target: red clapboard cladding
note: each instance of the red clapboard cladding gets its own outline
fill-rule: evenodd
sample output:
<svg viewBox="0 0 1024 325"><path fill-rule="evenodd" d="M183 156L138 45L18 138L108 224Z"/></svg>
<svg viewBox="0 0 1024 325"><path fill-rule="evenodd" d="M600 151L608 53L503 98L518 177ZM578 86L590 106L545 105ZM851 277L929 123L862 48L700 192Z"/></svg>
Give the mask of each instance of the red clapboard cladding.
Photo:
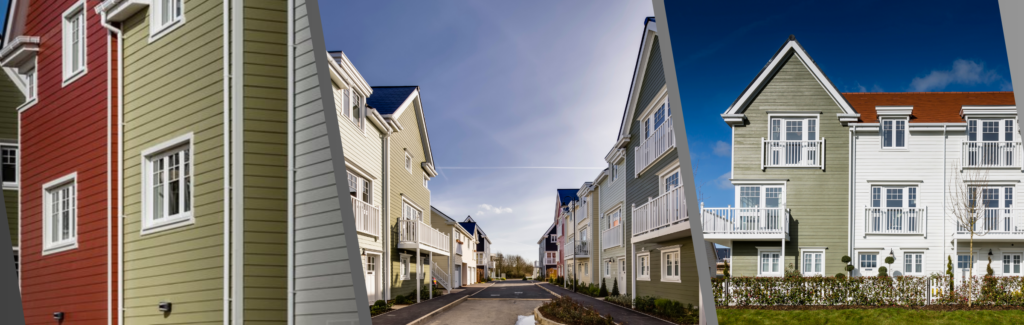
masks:
<svg viewBox="0 0 1024 325"><path fill-rule="evenodd" d="M53 313L64 312L63 324L107 324L109 319L116 325L117 259L116 243L117 193L117 105L116 100L117 52L117 41L102 24L94 8L99 1L61 0L30 2L24 15L24 35L40 36L40 49L37 56L38 101L20 113L21 167L21 289L26 324L55 324ZM75 228L77 247L69 250L43 255L43 185L72 173L77 173L77 221ZM70 8L85 2L86 73L72 82L63 85L62 34L63 14Z"/></svg>

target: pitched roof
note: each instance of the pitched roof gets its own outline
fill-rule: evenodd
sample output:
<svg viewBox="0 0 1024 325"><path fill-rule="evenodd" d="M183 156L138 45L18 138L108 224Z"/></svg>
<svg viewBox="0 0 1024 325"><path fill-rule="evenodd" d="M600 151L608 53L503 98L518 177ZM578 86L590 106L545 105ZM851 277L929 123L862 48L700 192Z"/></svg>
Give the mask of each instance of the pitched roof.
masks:
<svg viewBox="0 0 1024 325"><path fill-rule="evenodd" d="M461 226L465 229L470 233L474 233L474 231L476 227L476 223L474 222L460 222L459 225Z"/></svg>
<svg viewBox="0 0 1024 325"><path fill-rule="evenodd" d="M558 194L561 205L565 205L572 201L575 201L579 199L577 194L580 189L558 189Z"/></svg>
<svg viewBox="0 0 1024 325"><path fill-rule="evenodd" d="M866 93L842 93L849 104L861 114L861 123L878 123L876 106L914 106L909 123L960 123L965 122L960 115L961 106L1010 105L1015 105L1013 92L912 92L894 93L890 92Z"/></svg>
<svg viewBox="0 0 1024 325"><path fill-rule="evenodd" d="M388 115L393 113L401 107L401 106L419 86L377 86L371 87L373 91L372 95L366 99L367 105L376 109L382 115Z"/></svg>

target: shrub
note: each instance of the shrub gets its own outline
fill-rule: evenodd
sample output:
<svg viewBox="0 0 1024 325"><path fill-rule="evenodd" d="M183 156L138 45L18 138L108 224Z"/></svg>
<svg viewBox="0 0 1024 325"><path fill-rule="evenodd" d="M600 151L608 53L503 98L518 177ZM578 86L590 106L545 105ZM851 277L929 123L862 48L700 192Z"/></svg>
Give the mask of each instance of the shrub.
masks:
<svg viewBox="0 0 1024 325"><path fill-rule="evenodd" d="M730 266L728 260L724 261L723 271L723 275L725 278L729 278L730 276Z"/></svg>
<svg viewBox="0 0 1024 325"><path fill-rule="evenodd" d="M797 278L802 277L802 274L796 269L792 263L790 263L788 267L784 270L784 277L789 278Z"/></svg>
<svg viewBox="0 0 1024 325"><path fill-rule="evenodd" d="M605 301L619 305L629 308L632 308L632 303L633 301L630 295L626 294L627 295L614 296L606 297Z"/></svg>
<svg viewBox="0 0 1024 325"><path fill-rule="evenodd" d="M603 317L593 308L579 303L566 296L562 296L545 303L538 309L545 317L561 323L570 324L577 324L614 325L615 323L610 314Z"/></svg>
<svg viewBox="0 0 1024 325"><path fill-rule="evenodd" d="M986 271L988 276L992 276L994 275L994 271L992 267L991 268L992 260L990 255L988 258L988 262L987 269Z"/></svg>
<svg viewBox="0 0 1024 325"><path fill-rule="evenodd" d="M617 283L617 279L616 277L613 281L613 286L611 294L611 296L619 296L620 294Z"/></svg>
<svg viewBox="0 0 1024 325"><path fill-rule="evenodd" d="M884 266L882 266L878 268L878 277L887 277L888 275L887 271L889 270Z"/></svg>
<svg viewBox="0 0 1024 325"><path fill-rule="evenodd" d="M652 314L672 321L681 324L696 324L699 320L699 310L690 304L685 305L677 301L665 299L644 296L636 299L636 310Z"/></svg>
<svg viewBox="0 0 1024 325"><path fill-rule="evenodd" d="M846 278L846 275L842 273L837 273L835 276L836 279L843 280Z"/></svg>
<svg viewBox="0 0 1024 325"><path fill-rule="evenodd" d="M601 297L607 297L609 294L606 286L606 282L604 278L602 278L598 296Z"/></svg>
<svg viewBox="0 0 1024 325"><path fill-rule="evenodd" d="M392 304L397 304L402 305L409 304L413 303L411 302L408 296L402 295L404 296L398 296L394 299L394 303Z"/></svg>
<svg viewBox="0 0 1024 325"><path fill-rule="evenodd" d="M374 304L370 306L371 316L375 316L386 312L392 309L394 302L387 302L383 300L377 300Z"/></svg>

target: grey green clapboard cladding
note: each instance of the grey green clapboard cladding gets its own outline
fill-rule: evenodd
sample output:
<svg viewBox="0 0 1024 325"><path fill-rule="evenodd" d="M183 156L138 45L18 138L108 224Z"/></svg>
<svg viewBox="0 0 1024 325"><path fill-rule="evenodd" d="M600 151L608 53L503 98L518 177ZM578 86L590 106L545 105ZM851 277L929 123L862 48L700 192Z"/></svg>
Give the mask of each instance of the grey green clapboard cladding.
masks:
<svg viewBox="0 0 1024 325"><path fill-rule="evenodd" d="M358 322L357 305L355 297L347 243L344 236L350 233L343 227L341 211L328 136L324 110L315 63L315 59L305 1L297 0L294 9L294 39L296 43L294 63L295 147L295 215L294 254L295 324L328 324L332 321Z"/></svg>
<svg viewBox="0 0 1024 325"><path fill-rule="evenodd" d="M422 133L421 124L423 111L418 101L413 101L407 109L397 118L403 129L392 134L389 138L389 147L388 159L390 195L388 223L390 227L391 246L396 248L391 250L391 277L389 281L391 285L391 298L416 292L416 274L419 269L419 260L414 257L410 262L410 275L408 280L402 280L399 273L401 269L400 264L401 253L415 255L415 251L410 251L397 249L399 234L397 223L402 216L403 202L408 201L412 203L423 212L423 222L430 224L430 191L422 184L426 173L421 166L426 160L425 149L426 135ZM412 156L412 167L410 171L405 168L405 154L407 150ZM421 285L428 283L430 269L428 265L423 268L425 274L421 276Z"/></svg>
<svg viewBox="0 0 1024 325"><path fill-rule="evenodd" d="M18 144L19 130L18 113L17 109L24 101L24 96L18 88L5 72L0 75L0 144ZM3 189L2 193L13 247L18 247L19 243L18 236L18 215L19 197L17 189Z"/></svg>
<svg viewBox="0 0 1024 325"><path fill-rule="evenodd" d="M643 114L643 109L659 98L658 94L665 88L666 84L659 40L656 35L651 46L649 57L638 96L637 105L629 121L633 125L630 129L630 142L627 148L625 172L626 180L626 206L624 210L626 217L626 234L632 234L632 209L647 203L649 199L660 196L660 181L658 172L678 163L678 154L675 148L668 151L637 178L633 172L635 163L635 151L645 140L643 125L638 120ZM699 301L697 272L692 242L690 236L665 242L639 244L631 249L628 239L626 245L629 252L627 279L633 279L635 270L632 264L637 253L642 249L650 252L651 281L636 280L636 296L652 296L674 300L687 304L697 305ZM676 246L680 246L680 282L659 282L661 271L661 247ZM629 283L626 290L632 290L632 283Z"/></svg>
<svg viewBox="0 0 1024 325"><path fill-rule="evenodd" d="M848 252L848 159L849 137L848 128L841 124L836 114L842 113L841 108L828 94L826 89L812 75L808 67L798 56L793 55L783 60L784 64L755 98L744 113L748 121L745 125L735 127L734 136L733 179L788 179L786 186L786 207L791 210L790 241L786 243L785 261L782 266L799 265L799 247L825 247L825 274L829 275L844 272L841 257ZM820 112L820 137L825 139L825 168L767 168L761 171L761 139L769 137L768 111L793 111ZM756 242L734 241L732 267L734 276L757 276L757 246L779 247L781 241Z"/></svg>
<svg viewBox="0 0 1024 325"><path fill-rule="evenodd" d="M124 217L122 233L124 242L123 291L125 324L222 324L224 320L225 272L225 163L224 40L223 20L225 13L220 1L186 0L185 5L187 23L154 42L149 41L148 9L141 11L123 23L124 39L124 136L123 159ZM141 151L166 141L189 133L193 133L193 212L196 222L189 226L141 236ZM173 301L173 314L168 318L154 307L161 301Z"/></svg>

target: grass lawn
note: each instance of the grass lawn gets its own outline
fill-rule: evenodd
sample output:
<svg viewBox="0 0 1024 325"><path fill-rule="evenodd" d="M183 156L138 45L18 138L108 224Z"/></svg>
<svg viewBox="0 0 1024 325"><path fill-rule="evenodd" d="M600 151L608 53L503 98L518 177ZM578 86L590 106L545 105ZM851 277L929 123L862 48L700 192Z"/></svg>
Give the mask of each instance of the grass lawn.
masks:
<svg viewBox="0 0 1024 325"><path fill-rule="evenodd" d="M1008 310L952 311L912 310L896 308L878 309L811 310L793 310L787 311L744 309L722 309L716 310L720 324L869 324L873 325L894 324L1019 324L1024 323L1024 310Z"/></svg>

